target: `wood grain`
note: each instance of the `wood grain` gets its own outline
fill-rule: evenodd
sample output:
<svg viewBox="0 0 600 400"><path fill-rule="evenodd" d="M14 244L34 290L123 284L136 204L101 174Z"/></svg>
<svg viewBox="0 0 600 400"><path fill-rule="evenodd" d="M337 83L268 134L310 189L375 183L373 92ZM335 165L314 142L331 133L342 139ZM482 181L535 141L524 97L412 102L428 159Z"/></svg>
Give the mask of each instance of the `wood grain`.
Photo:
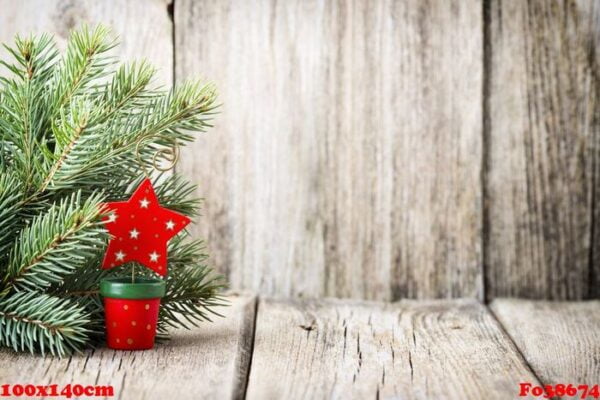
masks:
<svg viewBox="0 0 600 400"><path fill-rule="evenodd" d="M592 206L594 211L593 220L594 224L591 237L592 243L592 257L590 261L589 282L589 299L600 299L600 207L598 203L600 199L600 117L600 75L600 53L598 43L600 43L600 5L595 1L593 11L591 15L592 22L591 23L594 28L594 32L592 38L593 44L590 46L588 56L590 66L592 79L591 85L593 94L590 99L590 109L594 110L595 118L595 123L592 127L594 134L592 140L592 146L594 158L594 165L593 174L594 178L593 185L594 194L593 195Z"/></svg>
<svg viewBox="0 0 600 400"><path fill-rule="evenodd" d="M593 385L600 383L600 301L572 302L531 301L512 299L496 299L490 306L492 311L513 339L539 378L546 384L568 383Z"/></svg>
<svg viewBox="0 0 600 400"><path fill-rule="evenodd" d="M60 48L64 48L70 31L84 24L92 26L100 23L109 26L120 39L121 44L116 51L123 60L138 60L145 58L158 68L156 83L162 85L172 84L173 66L172 23L168 12L169 0L118 0L106 1L84 0L30 0L24 1L0 0L0 43L12 43L16 34L27 35L31 33L53 33ZM2 58L6 54L2 48Z"/></svg>
<svg viewBox="0 0 600 400"><path fill-rule="evenodd" d="M251 2L178 0L175 6L176 75L178 80L202 74L217 83L224 106L216 121L216 128L184 153L180 170L199 184L198 194L206 198L205 220L195 231L210 242L216 265L227 274L234 288L250 288L264 294L291 296L333 296L388 300L403 297L482 297L481 209L482 119L482 5L480 1L382 1L378 2L318 1Z"/></svg>
<svg viewBox="0 0 600 400"><path fill-rule="evenodd" d="M486 297L509 296L555 299L600 298L600 207L595 205L600 197L600 2L589 0L488 1L484 19L482 0L453 1L383 0L375 3L340 0L324 2L313 0L238 2L231 0L177 0L171 22L169 0L116 0L109 2L62 0L0 1L0 41L11 41L15 33L53 32L62 48L71 29L83 23L110 25L123 41L118 53L128 60L145 57L159 67L158 84L172 84L174 61L178 79L203 76L218 83L224 104L215 129L184 153L180 170L200 185L197 194L206 198L205 215L193 232L208 239L216 266L229 277L233 288L250 288L265 294L307 297L332 296L383 300L467 296L482 299L485 268Z"/></svg>
<svg viewBox="0 0 600 400"><path fill-rule="evenodd" d="M491 2L490 18L489 103L489 168L486 183L489 235L486 241L487 297L506 296L554 299L579 299L589 297L598 285L598 261L592 263L590 258L592 243L597 254L600 244L597 234L592 238L593 189L599 185L594 179L594 165L598 166L600 126L599 80L600 66L597 50L600 43L600 4L596 1L554 1L536 0L525 2L496 0Z"/></svg>
<svg viewBox="0 0 600 400"><path fill-rule="evenodd" d="M56 384L60 387L67 384L113 386L115 399L238 399L243 398L250 359L254 325L255 296L230 296L231 306L219 310L226 318L215 318L213 323L203 323L201 327L188 331L178 331L169 343L157 345L153 351L130 352L109 350L105 348L61 360L50 357L43 358L26 354L18 354L6 349L0 350L0 365L7 366L0 369L0 381L4 384L28 384L45 385Z"/></svg>
<svg viewBox="0 0 600 400"><path fill-rule="evenodd" d="M248 399L320 399L377 398L428 399L440 398L473 399L504 399L517 397L519 381L538 383L513 344L484 306L472 300L404 302L393 304L346 302L330 300L320 301L283 301L261 300L258 309L254 350L247 395Z"/></svg>

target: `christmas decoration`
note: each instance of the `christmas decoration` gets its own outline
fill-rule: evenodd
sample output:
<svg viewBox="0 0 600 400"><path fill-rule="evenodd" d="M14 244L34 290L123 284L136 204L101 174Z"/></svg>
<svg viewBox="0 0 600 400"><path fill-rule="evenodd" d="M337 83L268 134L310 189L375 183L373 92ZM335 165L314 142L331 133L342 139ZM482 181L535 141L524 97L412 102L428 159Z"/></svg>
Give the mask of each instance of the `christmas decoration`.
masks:
<svg viewBox="0 0 600 400"><path fill-rule="evenodd" d="M153 348L161 298L165 292L165 285L162 280L156 279L138 278L134 283L127 278L106 278L101 283L101 293L104 297L106 319L107 341L108 346L113 349L142 350Z"/></svg>
<svg viewBox="0 0 600 400"><path fill-rule="evenodd" d="M165 208L161 207L150 180L146 178L127 202L112 202L107 204L107 210L109 214L104 221L108 231L112 236L101 268L109 269L123 264L130 261L136 261L163 276L167 273L167 241L183 229L191 221L187 217Z"/></svg>
<svg viewBox="0 0 600 400"><path fill-rule="evenodd" d="M108 214L104 221L111 235L102 266L106 270L131 261L136 261L163 276L167 273L167 242L191 222L189 218L161 206L149 179L145 179L128 201L106 203L105 210ZM133 271L131 281L126 278L107 278L101 281L100 292L104 298L108 347L115 349L141 350L153 348L154 340L160 305L160 298L164 296L165 286L163 280L142 278L136 280Z"/></svg>
<svg viewBox="0 0 600 400"><path fill-rule="evenodd" d="M116 44L105 27L85 28L72 33L65 53L61 57L51 36L16 38L14 47L8 47L9 59L0 62L5 68L0 77L0 345L19 351L49 353L61 356L104 342L107 333L110 346L117 347L117 338L140 348L151 346L155 332L160 339L168 337L168 327L187 327L208 319L214 306L224 304L219 292L224 285L221 277L214 275L206 263L207 256L203 242L190 239L184 225L198 213L199 202L191 196L196 188L175 173L162 174L163 165L177 160L169 149L183 146L194 138L194 133L206 130L215 111L215 92L212 86L186 83L166 93L152 87L153 68L144 62L118 66L109 52ZM149 197L137 205L149 207L129 219L141 218L142 226L124 224L126 203L138 197L137 187ZM112 326L112 322L126 319L120 312L131 310L140 312L139 317L129 320L130 326ZM115 247L124 234L129 234L128 248ZM134 271L135 290L127 289ZM164 231L157 231L159 218L164 224ZM135 267L141 263L154 269ZM107 221L116 217L114 227ZM142 248L151 252L143 257Z"/></svg>

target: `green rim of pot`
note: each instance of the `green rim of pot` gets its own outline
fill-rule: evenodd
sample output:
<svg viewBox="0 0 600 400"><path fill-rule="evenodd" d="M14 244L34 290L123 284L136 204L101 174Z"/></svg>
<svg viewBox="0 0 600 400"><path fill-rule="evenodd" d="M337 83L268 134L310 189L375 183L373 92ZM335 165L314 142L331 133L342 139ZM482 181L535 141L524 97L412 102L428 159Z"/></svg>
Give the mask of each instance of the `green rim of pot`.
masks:
<svg viewBox="0 0 600 400"><path fill-rule="evenodd" d="M100 284L100 294L105 297L127 299L141 299L160 298L164 296L165 292L165 282L160 279L136 277L134 283L131 282L131 277L112 277L103 279Z"/></svg>

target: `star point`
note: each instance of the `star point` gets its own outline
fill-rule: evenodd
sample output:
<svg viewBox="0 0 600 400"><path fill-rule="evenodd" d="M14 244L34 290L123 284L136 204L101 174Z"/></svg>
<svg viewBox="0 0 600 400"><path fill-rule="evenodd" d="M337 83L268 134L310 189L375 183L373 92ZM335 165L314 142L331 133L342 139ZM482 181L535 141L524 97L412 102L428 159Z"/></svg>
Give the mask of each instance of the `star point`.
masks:
<svg viewBox="0 0 600 400"><path fill-rule="evenodd" d="M144 198L138 203L140 203L140 207L143 208L147 209L149 205L150 202L145 198Z"/></svg>
<svg viewBox="0 0 600 400"><path fill-rule="evenodd" d="M175 223L171 220L170 220L166 222L166 229L169 230L173 230L175 225Z"/></svg>

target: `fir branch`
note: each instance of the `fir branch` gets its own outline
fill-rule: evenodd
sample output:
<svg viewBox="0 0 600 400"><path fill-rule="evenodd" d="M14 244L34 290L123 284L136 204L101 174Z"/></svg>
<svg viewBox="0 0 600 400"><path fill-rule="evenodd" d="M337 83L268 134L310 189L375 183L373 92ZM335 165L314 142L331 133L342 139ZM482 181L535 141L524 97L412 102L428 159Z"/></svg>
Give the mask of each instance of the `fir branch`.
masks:
<svg viewBox="0 0 600 400"><path fill-rule="evenodd" d="M214 307L226 305L226 300L218 295L226 286L222 275L214 274L211 268L203 263L209 258L202 240L184 241L188 234L184 233L173 239L169 246L169 274L166 280L166 292L161 302L161 309L159 320L164 332L167 326L176 328L180 327L189 328L202 321L210 321L210 315L220 315L214 311Z"/></svg>
<svg viewBox="0 0 600 400"><path fill-rule="evenodd" d="M109 127L127 116L127 112L135 112L137 106L141 105L135 101L146 97L145 90L154 73L154 69L147 64L143 62L121 67L114 76L111 82L106 85L105 90L96 98L92 100L80 100L71 105L69 113L61 112L61 117L54 125L53 130L57 145L56 150L62 149L37 192L44 192L51 183L54 189L61 189L67 186L71 186L71 179L80 178L84 171L91 171L96 177L102 172L92 168L99 164L101 159L112 160L114 168L117 159L129 150L121 147L115 148L104 140L98 140L110 133ZM96 159L84 156L87 154L94 154ZM85 160L85 164L80 164L78 160ZM104 124L113 117L109 125ZM56 177L58 182L53 182Z"/></svg>
<svg viewBox="0 0 600 400"><path fill-rule="evenodd" d="M146 63L133 64L112 71L113 59L106 54L116 43L109 40L107 28L100 27L92 30L85 28L72 34L65 57L58 61L56 46L49 36L17 40L16 46L8 49L14 59L12 63L2 62L13 75L0 80L0 344L31 351L48 349L59 356L103 338L103 302L97 291L100 279L132 270L133 264L108 271L99 269L107 234L98 220L101 213L100 198L119 200L126 198L144 177L142 173L155 162L170 161L168 154L159 151L176 144L182 146L194 138L193 132L206 131L216 108L214 87L191 83L185 84L167 93L148 88L155 70ZM214 306L224 304L218 293L225 285L204 263L207 257L202 242L185 242L186 232L170 242L167 291L159 318L159 332L162 337L169 326L189 326L210 318ZM177 175L166 177L157 175L154 183L162 205L190 216L198 214L199 200L190 198L196 188ZM141 276L153 276L153 271L137 268Z"/></svg>
<svg viewBox="0 0 600 400"><path fill-rule="evenodd" d="M214 106L215 94L212 86L201 86L197 84L187 84L167 95L150 96L146 105L137 113L132 113L102 128L106 141L90 140L82 143L77 149L76 156L70 158L63 168L64 173L61 177L62 183L55 182L53 185L58 188L67 186L80 185L86 186L102 183L109 178L111 182L131 180L139 170L152 165L151 159L159 151L176 143L179 145L194 138L188 131L203 131L208 127ZM137 151L139 151L144 165L140 166L137 162ZM145 148L140 143L148 144Z"/></svg>
<svg viewBox="0 0 600 400"><path fill-rule="evenodd" d="M198 215L202 200L192 196L196 190L196 185L192 184L184 179L181 175L174 173L165 177L161 173L155 180L156 193L160 201L163 206L191 217Z"/></svg>
<svg viewBox="0 0 600 400"><path fill-rule="evenodd" d="M84 112L79 113L80 109L74 108L71 113L69 121L65 121L66 117L61 119L63 129L54 129L54 136L56 139L57 148L62 147L62 151L51 168L38 189L38 193L44 192L53 179L55 175L60 169L67 157L73 149L76 143L81 137L83 133L87 128L89 116ZM63 134L65 131L70 133Z"/></svg>
<svg viewBox="0 0 600 400"><path fill-rule="evenodd" d="M21 189L21 184L19 180L13 173L3 172L0 175L0 275L2 272L2 266L6 260L7 254L15 234L19 229L21 225L18 217L19 207L19 202L22 196Z"/></svg>
<svg viewBox="0 0 600 400"><path fill-rule="evenodd" d="M29 81L25 82L8 81L3 84L2 101L0 105L0 129L3 141L7 142L6 146L10 146L10 162L13 166L13 170L18 172L27 189L34 180L36 174L44 163L44 153L40 148L40 144L44 141L43 136L46 126L45 122L47 113L43 94L44 88L43 84Z"/></svg>
<svg viewBox="0 0 600 400"><path fill-rule="evenodd" d="M145 61L124 65L120 67L98 97L96 101L101 104L104 108L101 113L102 117L93 123L100 123L112 117L119 117L126 117L128 112L136 112L139 108L145 106L145 100L158 94L147 90L148 86L155 74L156 70ZM123 113L123 115L119 116L118 113Z"/></svg>
<svg viewBox="0 0 600 400"><path fill-rule="evenodd" d="M89 316L85 309L72 300L58 298L33 292L20 292L0 301L0 345L11 347L16 351L40 352L43 354L48 351L53 355L62 357L80 349L87 343L89 330L86 326L90 323Z"/></svg>
<svg viewBox="0 0 600 400"><path fill-rule="evenodd" d="M211 314L221 316L214 309L214 307L228 305L227 301L218 294L226 287L222 276L213 274L211 269L203 265L191 265L178 269L172 270L166 280L167 287L165 296L161 301L161 306L159 318L162 325L177 328L182 327L188 329L192 326L198 326L197 323L203 321L211 321Z"/></svg>
<svg viewBox="0 0 600 400"><path fill-rule="evenodd" d="M106 232L98 221L101 211L100 196L94 196L82 203L81 194L77 193L53 206L46 213L36 217L28 227L23 230L17 238L11 254L7 273L3 283L5 292L11 288L30 290L37 290L48 286L54 282L60 282L65 275L85 264L96 255L98 251L105 244Z"/></svg>
<svg viewBox="0 0 600 400"><path fill-rule="evenodd" d="M213 85L203 85L198 82L187 82L171 91L168 95L154 99L149 106L154 112L141 116L137 130L140 132L141 136L156 139L155 145L162 146L171 146L173 139L179 143L188 142L194 138L189 132L204 132L207 128L211 127L210 122L216 108L216 92Z"/></svg>
<svg viewBox="0 0 600 400"><path fill-rule="evenodd" d="M99 294L99 284L102 279L108 276L122 273L117 269L107 270L101 269L101 262L104 255L101 253L77 269L77 273L65 276L63 280L52 284L47 290L48 293L60 297L87 297Z"/></svg>
<svg viewBox="0 0 600 400"><path fill-rule="evenodd" d="M100 25L91 31L85 26L80 29L71 33L66 54L56 71L53 82L54 90L52 108L57 116L61 108L69 104L74 97L85 89L89 83L102 77L110 72L107 68L115 62L104 54L116 46L116 41L108 39L110 31L105 27Z"/></svg>
<svg viewBox="0 0 600 400"><path fill-rule="evenodd" d="M4 147L10 147L8 155L11 161L16 164L15 170L20 172L27 189L33 181L36 169L43 163L45 153L40 143L44 142L44 135L47 126L49 110L45 101L49 78L52 72L58 52L52 38L46 34L41 36L24 39L17 36L15 48L5 46L16 62L12 65L5 61L0 62L13 73L13 78L1 78L2 94L0 104L0 133Z"/></svg>
<svg viewBox="0 0 600 400"><path fill-rule="evenodd" d="M99 26L92 31L85 27L71 34L66 54L54 71L53 78L49 86L54 90L45 109L50 111L49 119L55 133L54 138L56 140L55 155L49 168L40 168L49 170L44 175L38 188L25 202L35 200L50 185L55 175L59 171L65 160L87 127L89 116L85 111L85 102L76 100L76 96L92 82L106 75L108 66L112 64L112 60L104 55L117 44L108 40L109 29ZM61 115L59 125L66 130L55 129L55 119ZM77 105L66 109L62 108L73 102ZM47 154L52 153L43 151L42 153ZM65 122L68 117L70 121Z"/></svg>
<svg viewBox="0 0 600 400"><path fill-rule="evenodd" d="M7 68L11 72L22 81L30 81L36 79L40 81L46 81L51 74L55 62L59 54L53 39L50 35L44 34L38 37L34 36L23 38L17 35L15 39L15 47L11 47L4 45L5 49L13 56L15 63L11 64L0 59L0 64Z"/></svg>

